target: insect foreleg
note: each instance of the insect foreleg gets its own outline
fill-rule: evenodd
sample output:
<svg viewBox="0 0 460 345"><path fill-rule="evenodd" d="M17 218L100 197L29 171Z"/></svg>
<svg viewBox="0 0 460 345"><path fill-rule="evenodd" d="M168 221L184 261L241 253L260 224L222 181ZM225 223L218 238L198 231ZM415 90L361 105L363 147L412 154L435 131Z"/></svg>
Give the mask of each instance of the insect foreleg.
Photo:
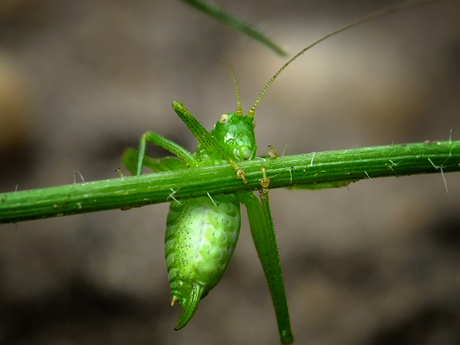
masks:
<svg viewBox="0 0 460 345"><path fill-rule="evenodd" d="M146 147L146 143L149 142L161 147L165 149L174 154L185 161L185 162L192 167L197 167L198 164L194 157L185 149L179 145L170 140L169 140L158 134L150 131L148 131L141 136L139 143L138 154L137 171L136 175L141 175L145 154Z"/></svg>
<svg viewBox="0 0 460 345"><path fill-rule="evenodd" d="M262 205L257 198L251 193L244 193L243 202L246 206L251 232L256 249L263 268L270 292L275 310L281 342L284 344L291 344L294 340L291 328L289 314L280 263L273 223L268 202L268 188L269 182L264 169L263 174L264 178L260 181L263 188L261 193Z"/></svg>
<svg viewBox="0 0 460 345"><path fill-rule="evenodd" d="M247 181L245 177L246 173L238 166L232 158L230 158L226 160L232 168L236 171L236 175L238 179L242 179L244 184L247 184Z"/></svg>

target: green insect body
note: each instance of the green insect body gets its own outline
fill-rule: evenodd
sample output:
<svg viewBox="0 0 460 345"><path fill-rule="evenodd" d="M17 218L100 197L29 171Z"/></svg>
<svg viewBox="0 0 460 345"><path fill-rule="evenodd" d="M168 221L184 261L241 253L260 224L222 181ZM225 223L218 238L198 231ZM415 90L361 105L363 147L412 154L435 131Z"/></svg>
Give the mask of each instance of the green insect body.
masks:
<svg viewBox="0 0 460 345"><path fill-rule="evenodd" d="M214 195L172 202L168 216L165 240L165 254L169 279L171 288L172 306L177 302L183 309L175 328L177 330L185 326L193 316L200 302L221 279L230 261L238 239L241 221L239 204L246 199L241 195ZM240 105L236 113L222 114L213 129L208 133L180 102L173 102L173 108L195 136L199 142L196 152L192 155L180 146L153 132L147 132L141 137L138 152L127 150L121 159L130 172L140 175L143 165L156 172L160 172L192 167L229 163L237 173L237 177L245 181L244 173L237 165L238 161L253 159L256 151L253 114L243 116ZM181 158L168 157L160 159L144 157L145 147L147 141L163 147L174 153ZM174 191L170 198L174 199Z"/></svg>
<svg viewBox="0 0 460 345"><path fill-rule="evenodd" d="M165 252L167 268L171 290L172 304L178 301L183 310L175 328L177 330L185 326L196 310L201 299L205 297L217 284L225 272L233 254L239 235L241 221L239 201L235 195L215 195L212 200L209 196L185 200L180 203L175 202L171 203L167 221L165 240Z"/></svg>
<svg viewBox="0 0 460 345"><path fill-rule="evenodd" d="M172 305L178 302L183 309L175 328L177 330L185 326L194 314L199 303L220 280L225 272L233 254L238 238L241 223L240 208L238 198L234 195L217 195L206 197L202 197L186 200L180 203L176 202L171 203L167 221L167 226L165 240L165 253L169 280L171 289ZM209 150L206 141L198 146L193 156L200 165L222 164L221 150L234 161L254 158L256 150L253 118L238 113L222 114L217 123L209 133L218 145L218 150Z"/></svg>
<svg viewBox="0 0 460 345"><path fill-rule="evenodd" d="M237 242L240 228L240 202L246 206L251 233L268 285L275 310L281 343L290 345L294 340L290 323L286 297L272 218L269 204L268 191L270 183L266 169L261 166L262 174L260 196L260 201L250 192L242 192L235 195L217 195L180 200L174 198L174 191L170 196L172 200L168 214L165 241L165 254L169 279L171 288L172 305L178 302L183 309L175 328L177 330L185 326L193 316L200 302L221 279L230 261ZM173 102L173 109L200 143L193 155L177 144L153 132L146 132L140 139L138 151L127 149L122 157L122 161L131 173L141 175L143 166L157 172L161 172L219 164L226 162L236 171L236 177L247 183L244 172L238 165L239 161L254 159L257 150L254 133L254 113L260 101L270 86L283 70L307 50L331 36L363 23L396 12L436 0L424 0L399 4L374 13L353 22L323 37L302 50L281 67L264 88L247 115L243 116L238 88L234 74L227 64L234 81L237 97L237 112L221 115L213 129L209 133L185 108L181 102ZM158 159L145 157L146 142L150 142L168 150L180 158L169 157ZM274 159L280 159L272 146L269 155ZM319 188L332 187L328 185Z"/></svg>

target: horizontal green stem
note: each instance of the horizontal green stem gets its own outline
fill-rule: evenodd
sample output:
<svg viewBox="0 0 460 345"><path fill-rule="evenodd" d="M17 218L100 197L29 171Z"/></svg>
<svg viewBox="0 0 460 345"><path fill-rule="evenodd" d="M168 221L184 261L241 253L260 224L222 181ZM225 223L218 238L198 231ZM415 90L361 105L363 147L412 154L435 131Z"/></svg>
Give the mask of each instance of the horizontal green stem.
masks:
<svg viewBox="0 0 460 345"><path fill-rule="evenodd" d="M239 163L246 173L248 182L245 186L241 180L236 179L235 172L229 165L213 166L97 181L62 186L0 194L0 224L114 209L127 209L157 203L172 201L171 195L175 190L174 198L178 200L184 198L202 196L207 194L234 193L241 191L260 189L259 180L262 176L260 167L265 167L271 181L270 188L280 188L301 185L313 189L317 186L326 188L331 186L346 185L348 182L381 177L460 171L460 141L435 142L372 147L357 149L322 152L273 158L262 158Z"/></svg>

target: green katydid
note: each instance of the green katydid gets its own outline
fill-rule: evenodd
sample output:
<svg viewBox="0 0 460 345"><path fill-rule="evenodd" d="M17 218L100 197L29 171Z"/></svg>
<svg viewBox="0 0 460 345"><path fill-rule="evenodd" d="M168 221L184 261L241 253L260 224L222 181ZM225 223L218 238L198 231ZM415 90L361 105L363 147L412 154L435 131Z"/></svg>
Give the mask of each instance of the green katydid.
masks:
<svg viewBox="0 0 460 345"><path fill-rule="evenodd" d="M266 277L275 310L281 342L286 345L292 343L294 338L291 330L287 302L272 219L269 206L268 191L270 181L264 167L260 167L262 171L261 188L261 202L250 192L242 192L235 195L212 195L178 201L174 197L174 190L170 196L172 200L167 220L165 243L166 261L171 289L172 305L178 302L183 309L174 329L179 330L187 324L193 316L200 302L221 279L231 259L238 238L240 227L240 202L246 206L253 240ZM399 11L436 0L408 2L381 10L351 23L323 37L302 50L281 67L264 88L247 115L243 116L238 86L233 72L229 66L235 86L237 98L237 112L221 115L210 133L188 112L181 102L172 102L173 109L200 143L193 155L179 145L151 131L146 132L140 139L138 152L131 149L126 150L122 158L123 163L132 174L141 175L143 166L157 172L227 163L236 171L236 177L247 183L245 173L238 165L238 161L255 159L256 149L254 131L254 114L260 101L270 86L283 70L307 50L329 37L362 23ZM177 156L158 159L145 157L146 142L150 142L164 148ZM272 158L276 158L276 151L271 147Z"/></svg>

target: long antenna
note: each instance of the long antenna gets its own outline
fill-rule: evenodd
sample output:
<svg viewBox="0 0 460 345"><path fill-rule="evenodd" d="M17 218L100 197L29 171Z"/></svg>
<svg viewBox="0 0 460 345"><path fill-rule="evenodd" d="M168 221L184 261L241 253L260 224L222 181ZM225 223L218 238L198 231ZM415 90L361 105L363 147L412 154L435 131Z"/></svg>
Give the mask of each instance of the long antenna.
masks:
<svg viewBox="0 0 460 345"><path fill-rule="evenodd" d="M222 57L218 56L219 60L224 64L229 71L232 77L235 88L237 100L237 109L235 114L239 116L242 116L243 114L241 102L239 89L235 74L233 69L229 63L224 59Z"/></svg>
<svg viewBox="0 0 460 345"><path fill-rule="evenodd" d="M286 67L287 67L300 56L308 50L319 43L334 35L344 31L360 24L382 17L411 8L423 5L434 2L441 1L439 0L415 0L393 6L377 11L352 22L345 26L330 33L306 47L298 53L280 68L267 84L262 91L247 115L249 117L254 118L255 111L262 98L270 86Z"/></svg>

